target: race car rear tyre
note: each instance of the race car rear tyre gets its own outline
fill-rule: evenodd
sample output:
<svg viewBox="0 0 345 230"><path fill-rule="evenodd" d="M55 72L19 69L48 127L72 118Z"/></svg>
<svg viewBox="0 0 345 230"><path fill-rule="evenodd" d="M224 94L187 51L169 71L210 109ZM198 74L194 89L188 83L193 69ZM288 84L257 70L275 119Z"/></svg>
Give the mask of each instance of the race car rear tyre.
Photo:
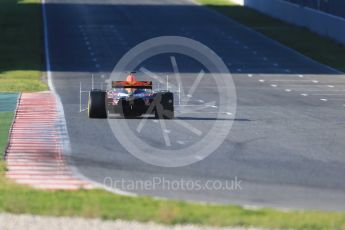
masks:
<svg viewBox="0 0 345 230"><path fill-rule="evenodd" d="M174 98L173 93L169 92L160 92L156 94L156 99L155 97L157 104L155 110L155 118L158 119L174 119Z"/></svg>
<svg viewBox="0 0 345 230"><path fill-rule="evenodd" d="M93 90L89 92L88 109L88 114L89 118L107 118L107 114L106 101L105 102L106 97L106 93L105 91L97 90Z"/></svg>

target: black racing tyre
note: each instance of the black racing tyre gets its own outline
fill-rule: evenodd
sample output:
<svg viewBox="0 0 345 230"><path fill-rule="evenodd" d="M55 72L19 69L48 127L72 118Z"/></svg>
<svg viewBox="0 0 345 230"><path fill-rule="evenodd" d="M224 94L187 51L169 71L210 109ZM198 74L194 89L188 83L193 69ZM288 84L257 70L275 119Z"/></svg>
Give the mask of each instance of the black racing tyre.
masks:
<svg viewBox="0 0 345 230"><path fill-rule="evenodd" d="M107 118L106 98L106 91L97 90L93 90L89 92L88 109L88 114L89 118Z"/></svg>
<svg viewBox="0 0 345 230"><path fill-rule="evenodd" d="M174 119L174 97L172 92L160 92L155 95L155 100L157 104L155 110L155 118L158 119Z"/></svg>

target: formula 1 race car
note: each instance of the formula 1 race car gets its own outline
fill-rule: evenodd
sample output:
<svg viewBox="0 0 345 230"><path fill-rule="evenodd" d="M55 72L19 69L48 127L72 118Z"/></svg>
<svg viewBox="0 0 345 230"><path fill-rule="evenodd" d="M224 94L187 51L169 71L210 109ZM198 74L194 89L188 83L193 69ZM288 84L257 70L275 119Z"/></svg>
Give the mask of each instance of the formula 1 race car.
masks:
<svg viewBox="0 0 345 230"><path fill-rule="evenodd" d="M137 81L134 73L130 73L125 81L112 81L112 89L107 91L103 90L91 90L89 94L88 105L88 114L89 118L106 118L112 114L119 114L125 118L142 116L144 114L154 114L156 119L174 119L174 100L173 93L168 91L152 91L152 81Z"/></svg>

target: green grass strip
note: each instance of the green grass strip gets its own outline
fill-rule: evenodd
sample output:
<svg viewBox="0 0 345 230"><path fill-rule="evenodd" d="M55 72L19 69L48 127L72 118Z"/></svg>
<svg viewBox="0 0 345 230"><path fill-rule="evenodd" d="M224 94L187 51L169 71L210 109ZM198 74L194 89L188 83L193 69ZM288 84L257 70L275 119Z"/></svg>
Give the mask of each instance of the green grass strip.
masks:
<svg viewBox="0 0 345 230"><path fill-rule="evenodd" d="M0 211L14 213L28 213L40 215L67 216L79 216L87 218L100 218L108 220L110 219L135 220L143 222L154 221L160 223L171 225L178 224L188 224L222 226L243 226L247 227L252 226L267 228L294 229L308 229L312 230L321 229L345 229L345 213L340 213L309 211L278 211L270 209L250 210L231 205L214 205L194 204L183 202L173 201L157 200L147 197L129 197L117 195L101 190L94 190L88 191L82 190L74 192L60 191L48 192L34 190L26 187L17 185L7 181L2 174L0 177ZM1 168L3 173L4 167Z"/></svg>
<svg viewBox="0 0 345 230"><path fill-rule="evenodd" d="M304 28L292 25L277 19L273 18L247 7L240 6L227 0L197 0L201 3L226 15L242 24L251 28L305 55L321 63L325 64L341 71L345 72L345 47L342 45L330 39L318 35Z"/></svg>
<svg viewBox="0 0 345 230"><path fill-rule="evenodd" d="M7 145L9 128L10 128L12 122L13 112L0 112L0 158L2 158L6 145Z"/></svg>
<svg viewBox="0 0 345 230"><path fill-rule="evenodd" d="M41 81L43 66L43 32L40 0L1 0L0 3L0 92L42 91L47 89L47 85Z"/></svg>

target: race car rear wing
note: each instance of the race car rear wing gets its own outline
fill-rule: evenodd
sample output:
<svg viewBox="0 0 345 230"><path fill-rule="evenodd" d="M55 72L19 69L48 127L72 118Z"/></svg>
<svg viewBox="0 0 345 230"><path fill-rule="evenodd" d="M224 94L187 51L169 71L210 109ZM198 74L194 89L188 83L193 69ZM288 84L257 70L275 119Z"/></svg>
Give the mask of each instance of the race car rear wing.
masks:
<svg viewBox="0 0 345 230"><path fill-rule="evenodd" d="M139 81L135 82L121 81L112 81L112 88L129 88L152 89L152 81Z"/></svg>

